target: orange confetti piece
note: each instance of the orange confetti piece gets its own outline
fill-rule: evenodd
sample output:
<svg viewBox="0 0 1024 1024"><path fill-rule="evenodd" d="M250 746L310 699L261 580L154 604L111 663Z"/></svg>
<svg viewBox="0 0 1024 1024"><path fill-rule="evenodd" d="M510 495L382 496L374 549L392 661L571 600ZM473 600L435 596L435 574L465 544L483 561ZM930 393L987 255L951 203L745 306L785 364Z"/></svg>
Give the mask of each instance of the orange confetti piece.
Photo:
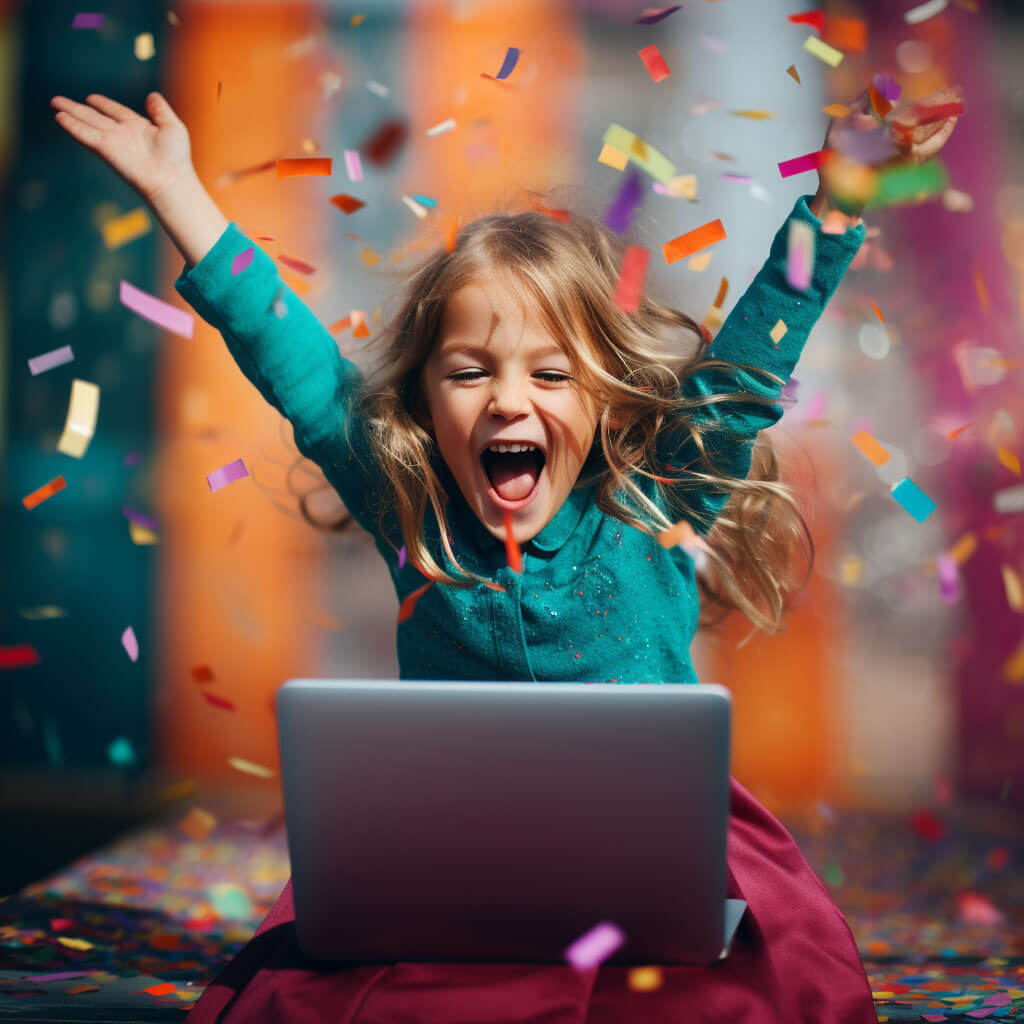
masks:
<svg viewBox="0 0 1024 1024"><path fill-rule="evenodd" d="M880 322L884 322L884 317L881 311L877 305L874 301L869 299L869 302L872 308Z"/></svg>
<svg viewBox="0 0 1024 1024"><path fill-rule="evenodd" d="M652 44L639 50L638 53L652 79L656 83L668 78L671 72L662 54L656 45Z"/></svg>
<svg viewBox="0 0 1024 1024"><path fill-rule="evenodd" d="M365 312L357 310L353 310L350 317L354 326L353 337L362 338L369 337L370 333Z"/></svg>
<svg viewBox="0 0 1024 1024"><path fill-rule="evenodd" d="M280 255L276 258L284 265L302 274L309 275L316 272L316 268L304 261L284 255Z"/></svg>
<svg viewBox="0 0 1024 1024"><path fill-rule="evenodd" d="M178 829L194 840L199 841L205 840L217 825L217 819L213 814L199 807L192 807L179 824Z"/></svg>
<svg viewBox="0 0 1024 1024"><path fill-rule="evenodd" d="M725 300L729 286L729 282L727 277L723 276L714 302L712 305L716 308L721 309Z"/></svg>
<svg viewBox="0 0 1024 1024"><path fill-rule="evenodd" d="M801 84L800 77L795 65L791 64L786 70L787 74L795 80L798 85Z"/></svg>
<svg viewBox="0 0 1024 1024"><path fill-rule="evenodd" d="M829 44L846 53L862 53L866 50L867 38L867 27L863 18L847 17L830 14L825 20L824 26L823 37Z"/></svg>
<svg viewBox="0 0 1024 1024"><path fill-rule="evenodd" d="M25 507L30 510L34 508L54 495L66 487L66 481L62 474L47 483L22 499Z"/></svg>
<svg viewBox="0 0 1024 1024"><path fill-rule="evenodd" d="M510 512L506 510L504 518L504 524L506 536L505 541L508 562L509 566L515 573L522 573L522 558L520 548L514 536L512 520Z"/></svg>
<svg viewBox="0 0 1024 1024"><path fill-rule="evenodd" d="M843 118L848 116L851 112L849 107L843 104L837 103L833 103L822 108L822 113L835 118Z"/></svg>
<svg viewBox="0 0 1024 1024"><path fill-rule="evenodd" d="M850 440L874 465L879 466L883 465L889 461L891 457L890 453L868 432L863 430L851 436Z"/></svg>
<svg viewBox="0 0 1024 1024"><path fill-rule="evenodd" d="M987 286L984 278L979 268L975 268L973 276L979 300L979 304L983 313L988 313L990 310L990 301Z"/></svg>
<svg viewBox="0 0 1024 1024"><path fill-rule="evenodd" d="M719 218L663 244L663 251L666 263L670 264L688 256L720 241L727 237L724 227Z"/></svg>
<svg viewBox="0 0 1024 1024"><path fill-rule="evenodd" d="M76 995L94 991L99 991L99 986L86 984L82 984L73 987L66 990L66 994Z"/></svg>
<svg viewBox="0 0 1024 1024"><path fill-rule="evenodd" d="M877 115L881 118L885 118L892 108L892 103L881 94L872 81L869 85L869 97L872 106Z"/></svg>
<svg viewBox="0 0 1024 1024"><path fill-rule="evenodd" d="M960 436L972 425L968 423L951 431L947 436L947 440L952 441L956 440Z"/></svg>
<svg viewBox="0 0 1024 1024"><path fill-rule="evenodd" d="M950 556L954 559L958 566L963 565L973 554L976 550L978 545L977 537L974 532L968 532L956 541L949 551Z"/></svg>
<svg viewBox="0 0 1024 1024"><path fill-rule="evenodd" d="M450 224L445 236L445 246L446 252L451 252L454 250L459 226L459 220L455 219Z"/></svg>
<svg viewBox="0 0 1024 1024"><path fill-rule="evenodd" d="M169 995L175 991L175 983L167 982L151 986L141 991L155 997L159 997Z"/></svg>
<svg viewBox="0 0 1024 1024"><path fill-rule="evenodd" d="M1024 586L1018 573L1010 566L1004 564L1001 568L1004 585L1008 603L1013 611L1019 612L1024 611Z"/></svg>
<svg viewBox="0 0 1024 1024"><path fill-rule="evenodd" d="M346 214L351 214L364 207L366 204L357 198L347 194L343 193L328 198L330 202Z"/></svg>
<svg viewBox="0 0 1024 1024"><path fill-rule="evenodd" d="M1003 675L1006 680L1013 683L1024 682L1024 641L1022 641L1016 650L1007 660L1003 666Z"/></svg>
<svg viewBox="0 0 1024 1024"><path fill-rule="evenodd" d="M276 177L283 178L297 176L330 176L332 172L333 158L289 158L276 160Z"/></svg>
<svg viewBox="0 0 1024 1024"><path fill-rule="evenodd" d="M397 624L401 624L411 618L416 604L433 583L433 580L407 595L402 602L398 613Z"/></svg>
<svg viewBox="0 0 1024 1024"><path fill-rule="evenodd" d="M329 329L331 333L335 333L339 331L348 329L352 324L352 319L350 315L337 321L331 325Z"/></svg>
<svg viewBox="0 0 1024 1024"><path fill-rule="evenodd" d="M236 706L230 701L226 699L208 691L203 691L203 695L208 702L213 706L219 708L232 711L236 710Z"/></svg>
<svg viewBox="0 0 1024 1024"><path fill-rule="evenodd" d="M997 446L997 455L1001 464L1015 474L1021 476L1021 466L1019 457L1014 453L1000 446Z"/></svg>

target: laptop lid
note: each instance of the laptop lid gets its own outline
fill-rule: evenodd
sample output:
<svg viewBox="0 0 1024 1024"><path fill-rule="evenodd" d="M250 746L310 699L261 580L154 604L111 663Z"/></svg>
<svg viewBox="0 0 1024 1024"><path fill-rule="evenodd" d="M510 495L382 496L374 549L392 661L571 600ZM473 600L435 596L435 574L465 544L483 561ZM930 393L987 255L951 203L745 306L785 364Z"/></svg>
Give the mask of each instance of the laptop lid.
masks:
<svg viewBox="0 0 1024 1024"><path fill-rule="evenodd" d="M726 935L726 848L729 790L731 697L723 687L706 684L639 685L562 683L289 680L279 691L277 701L282 774L298 943L311 958L348 961L565 962L565 948L600 922L611 921L627 938L607 963L704 963L724 956L739 917L734 906Z"/></svg>

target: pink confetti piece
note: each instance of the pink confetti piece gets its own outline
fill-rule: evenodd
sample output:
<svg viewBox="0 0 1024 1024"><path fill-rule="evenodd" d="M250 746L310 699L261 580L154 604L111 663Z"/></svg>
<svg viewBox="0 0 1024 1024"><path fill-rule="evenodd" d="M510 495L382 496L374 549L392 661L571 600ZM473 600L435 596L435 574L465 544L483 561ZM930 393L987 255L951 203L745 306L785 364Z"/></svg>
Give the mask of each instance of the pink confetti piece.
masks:
<svg viewBox="0 0 1024 1024"><path fill-rule="evenodd" d="M572 965L579 968L585 968L599 965L621 946L625 939L625 933L611 922L602 922L595 926L572 943L565 951L565 958Z"/></svg>
<svg viewBox="0 0 1024 1024"><path fill-rule="evenodd" d="M105 17L105 13L83 13L75 14L72 24L72 29L98 29L102 27Z"/></svg>
<svg viewBox="0 0 1024 1024"><path fill-rule="evenodd" d="M753 184L753 179L748 175L730 172L723 172L719 174L721 178L743 184Z"/></svg>
<svg viewBox="0 0 1024 1024"><path fill-rule="evenodd" d="M815 237L813 228L805 222L794 219L790 221L788 236L787 269L787 281L794 289L804 292L810 288L815 259Z"/></svg>
<svg viewBox="0 0 1024 1024"><path fill-rule="evenodd" d="M130 626L123 631L121 638L121 643L132 662L136 662L139 655L139 645L133 628Z"/></svg>
<svg viewBox="0 0 1024 1024"><path fill-rule="evenodd" d="M659 194L666 195L670 194L669 190L663 185L659 182L653 182L652 185L654 191Z"/></svg>
<svg viewBox="0 0 1024 1024"><path fill-rule="evenodd" d="M344 150L344 157L347 173L351 181L359 181L363 179L363 174L360 157L358 152L353 150Z"/></svg>
<svg viewBox="0 0 1024 1024"><path fill-rule="evenodd" d="M249 474L241 458L229 463L210 473L207 478L211 493L215 492L225 486L250 475Z"/></svg>
<svg viewBox="0 0 1024 1024"><path fill-rule="evenodd" d="M35 357L28 359L28 366L33 376L73 361L74 357L71 345L67 345Z"/></svg>
<svg viewBox="0 0 1024 1024"><path fill-rule="evenodd" d="M407 561L407 554L405 545L403 544L398 553L398 566L400 569L403 568Z"/></svg>
<svg viewBox="0 0 1024 1024"><path fill-rule="evenodd" d="M944 603L948 605L955 604L959 597L959 580L957 563L953 556L947 553L938 557L936 561L940 587L940 596Z"/></svg>
<svg viewBox="0 0 1024 1024"><path fill-rule="evenodd" d="M122 280L120 284L120 300L122 304L146 319L184 338L192 339L194 329L194 317L189 313L168 304Z"/></svg>
<svg viewBox="0 0 1024 1024"><path fill-rule="evenodd" d="M781 177L786 177L812 170L816 170L823 166L830 150L824 149L777 163Z"/></svg>
<svg viewBox="0 0 1024 1024"><path fill-rule="evenodd" d="M232 276L235 276L244 270L252 263L256 247L252 246L237 255L233 258L231 269Z"/></svg>

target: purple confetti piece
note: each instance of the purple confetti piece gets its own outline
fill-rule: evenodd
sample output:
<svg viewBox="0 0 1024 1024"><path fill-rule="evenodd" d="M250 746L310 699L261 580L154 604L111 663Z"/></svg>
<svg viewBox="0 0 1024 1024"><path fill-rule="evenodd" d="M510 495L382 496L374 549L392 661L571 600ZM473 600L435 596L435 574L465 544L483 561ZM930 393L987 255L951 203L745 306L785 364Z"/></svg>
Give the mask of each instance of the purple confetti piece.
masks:
<svg viewBox="0 0 1024 1024"><path fill-rule="evenodd" d="M137 465L141 459L141 453L137 451L134 451L127 454L124 459L124 465L129 467Z"/></svg>
<svg viewBox="0 0 1024 1024"><path fill-rule="evenodd" d="M625 940L625 933L611 922L602 922L595 926L572 943L565 951L565 958L573 967L583 968L597 966L610 956Z"/></svg>
<svg viewBox="0 0 1024 1024"><path fill-rule="evenodd" d="M35 357L28 359L28 366L33 376L73 361L74 357L71 345L67 345Z"/></svg>
<svg viewBox="0 0 1024 1024"><path fill-rule="evenodd" d="M610 229L620 234L628 231L634 210L642 201L644 191L639 171L630 167L616 196L605 215L604 222Z"/></svg>
<svg viewBox="0 0 1024 1024"><path fill-rule="evenodd" d="M215 492L225 486L249 475L242 459L238 459L210 473L207 478L211 493Z"/></svg>
<svg viewBox="0 0 1024 1024"><path fill-rule="evenodd" d="M398 566L401 570L406 563L407 559L406 546L403 544L398 553Z"/></svg>
<svg viewBox="0 0 1024 1024"><path fill-rule="evenodd" d="M72 25L72 29L98 29L102 27L105 17L105 13L77 13L74 17Z"/></svg>
<svg viewBox="0 0 1024 1024"><path fill-rule="evenodd" d="M132 662L136 662L139 655L139 648L138 641L133 629L130 625L123 632L121 638L121 643Z"/></svg>
<svg viewBox="0 0 1024 1024"><path fill-rule="evenodd" d="M159 526L158 521L141 513L126 505L122 505L122 513L128 520L153 531L159 531Z"/></svg>
<svg viewBox="0 0 1024 1024"><path fill-rule="evenodd" d="M901 86L893 80L889 74L881 72L874 76L873 83L877 91L887 100L891 102L896 102L901 94Z"/></svg>
<svg viewBox="0 0 1024 1024"><path fill-rule="evenodd" d="M520 50L515 47L508 47L506 55L502 66L498 73L495 77L499 80L507 78L516 66L520 55Z"/></svg>
<svg viewBox="0 0 1024 1024"><path fill-rule="evenodd" d="M720 175L721 178L739 183L748 184L753 184L753 179L748 175L730 172L722 172Z"/></svg>
<svg viewBox="0 0 1024 1024"><path fill-rule="evenodd" d="M940 596L944 603L948 605L955 604L959 597L959 580L957 563L953 556L947 553L938 557L936 561L940 587Z"/></svg>
<svg viewBox="0 0 1024 1024"><path fill-rule="evenodd" d="M29 980L37 982L47 982L68 980L86 976L87 972L81 971L64 971L42 974L34 974L22 976L22 980Z"/></svg>
<svg viewBox="0 0 1024 1024"><path fill-rule="evenodd" d="M123 305L150 321L185 338L192 339L194 326L194 317L190 314L158 299L122 280L120 284L120 300Z"/></svg>
<svg viewBox="0 0 1024 1024"><path fill-rule="evenodd" d="M663 20L680 9L681 4L662 8L646 8L640 16L632 24L637 24L650 25L655 24Z"/></svg>
<svg viewBox="0 0 1024 1024"><path fill-rule="evenodd" d="M255 247L253 246L235 256L232 262L231 270L232 276L235 276L245 269L252 263L255 252Z"/></svg>
<svg viewBox="0 0 1024 1024"><path fill-rule="evenodd" d="M363 175L359 153L357 151L345 149L344 156L347 172L351 181L358 181L363 179Z"/></svg>

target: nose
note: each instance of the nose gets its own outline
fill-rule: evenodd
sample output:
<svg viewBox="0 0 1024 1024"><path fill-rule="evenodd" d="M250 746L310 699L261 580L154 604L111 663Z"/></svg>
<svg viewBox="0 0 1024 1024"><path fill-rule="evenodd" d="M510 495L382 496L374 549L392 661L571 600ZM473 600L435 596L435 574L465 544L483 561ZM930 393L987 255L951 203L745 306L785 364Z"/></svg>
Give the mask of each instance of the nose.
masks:
<svg viewBox="0 0 1024 1024"><path fill-rule="evenodd" d="M524 382L514 375L496 376L492 378L492 387L488 410L493 415L508 419L515 419L527 412L527 403L526 388Z"/></svg>

